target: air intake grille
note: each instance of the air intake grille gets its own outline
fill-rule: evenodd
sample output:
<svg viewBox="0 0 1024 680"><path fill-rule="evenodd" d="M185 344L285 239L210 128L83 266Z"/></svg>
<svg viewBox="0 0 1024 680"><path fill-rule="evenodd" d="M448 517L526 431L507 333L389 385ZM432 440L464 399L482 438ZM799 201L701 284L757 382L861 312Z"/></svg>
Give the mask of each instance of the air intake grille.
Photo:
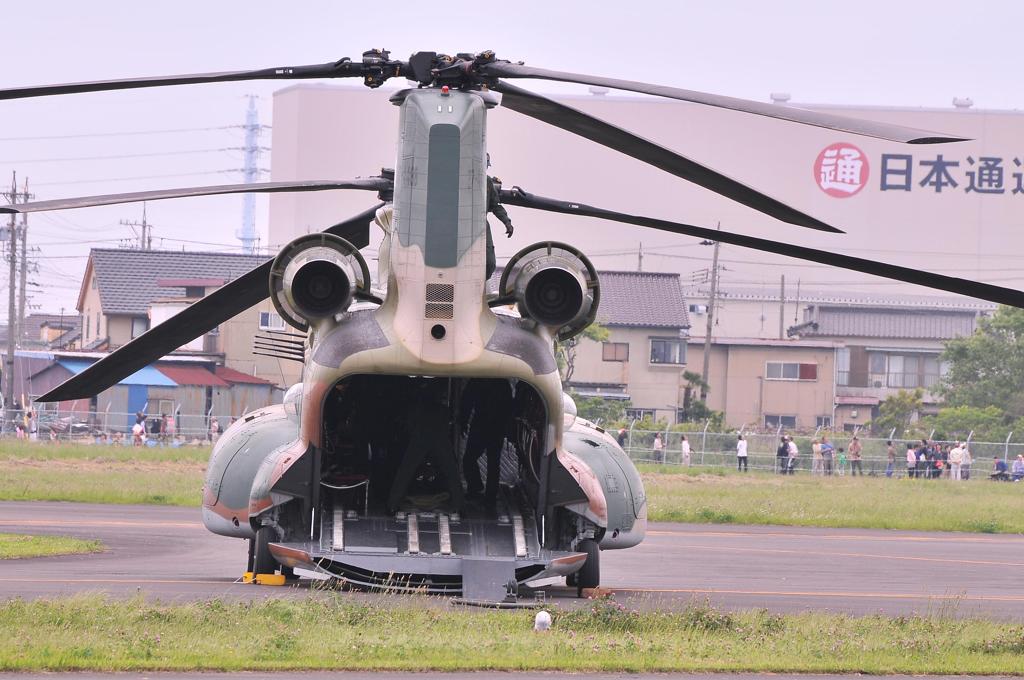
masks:
<svg viewBox="0 0 1024 680"><path fill-rule="evenodd" d="M430 319L453 319L453 305L451 304L427 303L425 307L425 318Z"/></svg>
<svg viewBox="0 0 1024 680"><path fill-rule="evenodd" d="M453 319L453 314L454 286L451 284L428 283L425 287L425 318L430 319Z"/></svg>
<svg viewBox="0 0 1024 680"><path fill-rule="evenodd" d="M427 283L425 287L425 300L429 303L452 303L454 296L454 286L450 284Z"/></svg>

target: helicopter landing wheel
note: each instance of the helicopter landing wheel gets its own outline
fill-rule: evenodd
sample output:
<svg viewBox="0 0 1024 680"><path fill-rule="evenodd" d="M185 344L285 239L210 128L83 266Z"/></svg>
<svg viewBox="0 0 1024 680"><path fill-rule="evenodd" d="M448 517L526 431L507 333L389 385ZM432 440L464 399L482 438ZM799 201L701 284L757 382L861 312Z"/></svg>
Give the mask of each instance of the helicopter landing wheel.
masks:
<svg viewBox="0 0 1024 680"><path fill-rule="evenodd" d="M258 530L254 539L254 547L253 572L255 575L264 574L272 574L276 572L279 565L271 553L269 547L269 543L273 541L275 537L274 528L267 526L262 526Z"/></svg>
<svg viewBox="0 0 1024 680"><path fill-rule="evenodd" d="M577 596L582 597L584 589L598 588L600 581L600 552L597 542L591 539L585 539L577 545L576 551L586 553L587 557L585 562L581 569L571 576L575 576L574 583L568 584L577 586Z"/></svg>

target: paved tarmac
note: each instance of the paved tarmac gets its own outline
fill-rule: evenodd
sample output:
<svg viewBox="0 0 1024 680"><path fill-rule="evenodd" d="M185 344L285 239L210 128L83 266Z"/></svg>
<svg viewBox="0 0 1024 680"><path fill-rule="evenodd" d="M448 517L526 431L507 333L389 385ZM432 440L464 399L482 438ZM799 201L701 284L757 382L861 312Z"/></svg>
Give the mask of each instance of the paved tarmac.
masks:
<svg viewBox="0 0 1024 680"><path fill-rule="evenodd" d="M977 615L1007 620L1024 620L1024 536L870 530L708 525L652 524L646 542L631 550L602 552L602 583L622 600L644 607L676 607L705 597L717 606L735 609L764 608L779 612L826 610L856 614L874 613L899 614L947 612L961 616ZM38 502L0 502L0 532L57 534L100 539L109 549L101 554L0 561L0 600L18 596L32 598L97 590L121 596L140 593L169 602L214 598L305 597L310 592L304 579L299 587L261 587L237 583L246 560L246 541L210 535L202 526L197 509L151 506L120 506ZM560 585L545 586L547 597L570 603L575 592Z"/></svg>

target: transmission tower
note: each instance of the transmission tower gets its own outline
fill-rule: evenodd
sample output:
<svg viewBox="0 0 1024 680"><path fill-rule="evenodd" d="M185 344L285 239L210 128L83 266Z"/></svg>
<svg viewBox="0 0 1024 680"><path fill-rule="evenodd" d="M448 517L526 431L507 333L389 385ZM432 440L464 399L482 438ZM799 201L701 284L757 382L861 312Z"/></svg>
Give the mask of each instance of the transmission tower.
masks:
<svg viewBox="0 0 1024 680"><path fill-rule="evenodd" d="M248 106L244 128L245 134L243 180L246 184L257 181L259 174L258 159L260 154L263 150L258 143L262 128L259 123L255 95L248 95ZM258 240L255 224L255 193L243 194L243 206L242 227L235 235L241 241L244 253L255 254Z"/></svg>

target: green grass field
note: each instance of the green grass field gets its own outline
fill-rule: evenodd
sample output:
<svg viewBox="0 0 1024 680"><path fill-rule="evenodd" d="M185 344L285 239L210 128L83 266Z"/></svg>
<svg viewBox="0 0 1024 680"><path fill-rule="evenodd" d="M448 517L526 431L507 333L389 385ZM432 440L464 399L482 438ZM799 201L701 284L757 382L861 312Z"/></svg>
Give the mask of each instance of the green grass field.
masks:
<svg viewBox="0 0 1024 680"><path fill-rule="evenodd" d="M785 476L754 472L742 475L730 469L641 465L649 500L649 518L654 521L877 528L1005 533L1024 533L1024 484L993 483L983 479L956 484L946 480L915 480L878 477L812 477L805 475ZM54 500L105 503L130 503L199 506L208 448L174 449L32 444L3 442L0 446L0 460L6 467L0 482L0 500Z"/></svg>
<svg viewBox="0 0 1024 680"><path fill-rule="evenodd" d="M104 549L101 542L93 540L82 540L68 537L56 536L40 536L0 533L0 560L7 559L15 559L98 552Z"/></svg>
<svg viewBox="0 0 1024 680"><path fill-rule="evenodd" d="M831 614L772 615L766 612L728 613L698 603L676 612L635 612L606 599L574 611L553 610L553 628L545 633L532 632L533 612L454 609L440 601L406 597L366 604L327 594L301 601L271 599L252 603L214 601L168 606L139 599L119 601L87 596L48 601L0 603L0 671L91 671L341 669L352 670L544 670L624 672L655 671L733 671L905 673L1021 674L1024 643L1024 626L940 617L853 617Z"/></svg>
<svg viewBox="0 0 1024 680"><path fill-rule="evenodd" d="M643 476L649 500L650 517L659 521L871 528L996 533L1024 533L1024 485L976 480L959 484L944 480L889 479L882 477L836 477L784 476L765 473L740 474L720 469L702 471L692 468L681 474L676 474L646 471Z"/></svg>

